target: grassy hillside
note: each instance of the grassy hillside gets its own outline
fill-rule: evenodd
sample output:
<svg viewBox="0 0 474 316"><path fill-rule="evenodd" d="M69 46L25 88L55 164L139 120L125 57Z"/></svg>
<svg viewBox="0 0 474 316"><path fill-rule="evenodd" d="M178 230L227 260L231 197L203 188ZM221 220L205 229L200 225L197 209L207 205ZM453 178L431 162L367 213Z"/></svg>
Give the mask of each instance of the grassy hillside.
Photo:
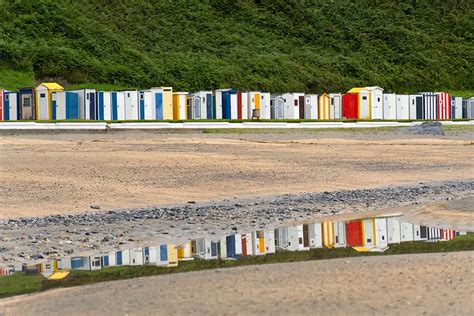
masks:
<svg viewBox="0 0 474 316"><path fill-rule="evenodd" d="M292 91L320 92L326 90L342 90L359 85L379 85L389 90L408 92L423 90L474 90L474 40L474 9L471 0L433 1L412 0L398 1L366 0L306 1L271 0L210 0L204 1L132 0L122 1L100 0L65 1L41 0L0 0L0 73L0 85L11 89L45 80L56 80L66 85L105 84L109 87L142 87L171 85L177 90L196 90L231 86L242 89L260 89L274 92Z"/></svg>

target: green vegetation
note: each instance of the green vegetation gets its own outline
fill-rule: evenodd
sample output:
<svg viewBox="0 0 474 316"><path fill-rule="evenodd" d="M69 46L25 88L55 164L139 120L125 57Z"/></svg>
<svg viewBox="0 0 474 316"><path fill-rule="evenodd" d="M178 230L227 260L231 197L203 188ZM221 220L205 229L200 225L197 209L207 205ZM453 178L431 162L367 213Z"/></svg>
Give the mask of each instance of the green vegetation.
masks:
<svg viewBox="0 0 474 316"><path fill-rule="evenodd" d="M352 257L423 253L447 252L456 251L474 251L474 232L464 236L456 236L455 240L434 243L418 242L407 242L390 246L388 250L383 253L361 253L349 248L325 249L313 249L309 251L295 252L279 252L262 256L244 257L238 260L197 260L180 262L178 268L166 268L153 266L133 267L114 267L96 271L73 271L66 279L59 281L49 281L37 276L28 276L21 274L5 277L0 277L0 298L21 294L35 292L55 288L77 286L115 280L157 275L222 268L226 268L249 265L292 262Z"/></svg>
<svg viewBox="0 0 474 316"><path fill-rule="evenodd" d="M147 0L107 1L0 0L0 84L8 89L31 85L33 81L57 81L66 86L100 85L109 88L135 88L166 85L185 91L231 87L242 89L257 89L275 92L290 91L321 92L326 90L343 91L353 86L368 85L380 85L389 91L408 92L423 90L474 90L473 62L474 10L471 0L442 1L409 0L397 1L349 0L327 1L250 0L158 1Z"/></svg>

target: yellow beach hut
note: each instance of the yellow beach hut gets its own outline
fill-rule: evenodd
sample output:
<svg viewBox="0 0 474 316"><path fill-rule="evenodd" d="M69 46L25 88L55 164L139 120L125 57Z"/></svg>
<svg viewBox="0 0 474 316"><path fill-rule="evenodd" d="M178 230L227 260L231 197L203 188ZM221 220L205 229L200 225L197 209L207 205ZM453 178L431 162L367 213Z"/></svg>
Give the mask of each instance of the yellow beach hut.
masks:
<svg viewBox="0 0 474 316"><path fill-rule="evenodd" d="M35 88L36 104L36 120L48 120L55 119L55 109L52 105L52 93L62 91L65 89L57 83L42 83Z"/></svg>
<svg viewBox="0 0 474 316"><path fill-rule="evenodd" d="M322 225L323 231L323 245L328 248L332 248L335 246L334 229L334 223L329 221L325 222L324 221Z"/></svg>
<svg viewBox="0 0 474 316"><path fill-rule="evenodd" d="M318 118L321 120L327 120L331 119L330 102L330 96L326 93L324 93L319 96L319 104L318 109L319 107Z"/></svg>
<svg viewBox="0 0 474 316"><path fill-rule="evenodd" d="M187 109L188 99L188 92L173 92L173 119L176 120L186 120L188 117Z"/></svg>

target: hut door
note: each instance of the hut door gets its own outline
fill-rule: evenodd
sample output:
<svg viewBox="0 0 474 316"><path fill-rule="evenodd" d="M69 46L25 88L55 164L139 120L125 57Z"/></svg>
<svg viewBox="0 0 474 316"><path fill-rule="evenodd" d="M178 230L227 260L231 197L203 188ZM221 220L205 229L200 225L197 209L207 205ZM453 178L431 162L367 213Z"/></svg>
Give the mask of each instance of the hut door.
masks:
<svg viewBox="0 0 474 316"><path fill-rule="evenodd" d="M416 119L423 119L424 114L423 111L424 110L423 105L423 97L419 96L417 96L416 99L415 104L416 102Z"/></svg>
<svg viewBox="0 0 474 316"><path fill-rule="evenodd" d="M39 92L38 101L38 111L39 119L45 120L49 118L48 99L47 94L44 90L43 92Z"/></svg>
<svg viewBox="0 0 474 316"><path fill-rule="evenodd" d="M201 110L201 98L199 97L193 99L192 114L192 118L195 119L200 119L201 117L200 108Z"/></svg>
<svg viewBox="0 0 474 316"><path fill-rule="evenodd" d="M163 120L163 97L162 93L156 93L155 96L155 102L156 116L156 120Z"/></svg>
<svg viewBox="0 0 474 316"><path fill-rule="evenodd" d="M92 120L96 120L97 118L96 110L95 105L95 93L88 93L89 97L89 101L90 119Z"/></svg>
<svg viewBox="0 0 474 316"><path fill-rule="evenodd" d="M26 120L30 120L33 119L32 102L32 98L30 94L22 94L20 99L22 112L22 119Z"/></svg>
<svg viewBox="0 0 474 316"><path fill-rule="evenodd" d="M306 223L304 226L303 224L303 246L306 247L304 248L309 247L309 227Z"/></svg>
<svg viewBox="0 0 474 316"><path fill-rule="evenodd" d="M247 245L246 236L242 236L241 242L242 244L242 255L245 256L247 255Z"/></svg>
<svg viewBox="0 0 474 316"><path fill-rule="evenodd" d="M206 105L207 115L207 119L212 119L213 117L213 110L212 99L212 95L210 94L206 94Z"/></svg>
<svg viewBox="0 0 474 316"><path fill-rule="evenodd" d="M305 100L304 96L299 96L298 100L299 104L299 117L300 119L304 119L305 117Z"/></svg>

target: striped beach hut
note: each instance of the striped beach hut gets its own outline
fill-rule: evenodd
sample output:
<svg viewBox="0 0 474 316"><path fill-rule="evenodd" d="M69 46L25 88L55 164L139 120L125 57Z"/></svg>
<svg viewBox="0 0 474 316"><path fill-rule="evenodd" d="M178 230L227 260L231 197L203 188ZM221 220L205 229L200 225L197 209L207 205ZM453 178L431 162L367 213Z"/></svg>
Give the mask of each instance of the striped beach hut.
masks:
<svg viewBox="0 0 474 316"><path fill-rule="evenodd" d="M188 118L188 109L187 111L188 103L188 97L189 93L187 92L173 92L173 119L176 120L187 120Z"/></svg>
<svg viewBox="0 0 474 316"><path fill-rule="evenodd" d="M450 229L442 229L442 231L441 240L445 241L452 240L454 239L456 234L454 230Z"/></svg>
<svg viewBox="0 0 474 316"><path fill-rule="evenodd" d="M436 94L435 92L437 99L437 104L438 114L437 119L444 120L451 119L451 98L449 94L444 92L437 92Z"/></svg>
<svg viewBox="0 0 474 316"><path fill-rule="evenodd" d="M423 96L423 119L426 120L436 120L438 117L438 110L437 97L435 93L431 92L424 92L420 94Z"/></svg>
<svg viewBox="0 0 474 316"><path fill-rule="evenodd" d="M36 104L36 116L37 120L49 120L53 119L54 114L52 104L52 93L62 91L65 89L57 83L42 83L35 88Z"/></svg>
<svg viewBox="0 0 474 316"><path fill-rule="evenodd" d="M327 120L331 119L331 99L329 94L325 93L324 93L319 96L318 103L318 119L323 120Z"/></svg>
<svg viewBox="0 0 474 316"><path fill-rule="evenodd" d="M429 227L427 231L427 240L433 242L434 242L438 241L442 239L443 235L442 229L437 228L433 227Z"/></svg>

